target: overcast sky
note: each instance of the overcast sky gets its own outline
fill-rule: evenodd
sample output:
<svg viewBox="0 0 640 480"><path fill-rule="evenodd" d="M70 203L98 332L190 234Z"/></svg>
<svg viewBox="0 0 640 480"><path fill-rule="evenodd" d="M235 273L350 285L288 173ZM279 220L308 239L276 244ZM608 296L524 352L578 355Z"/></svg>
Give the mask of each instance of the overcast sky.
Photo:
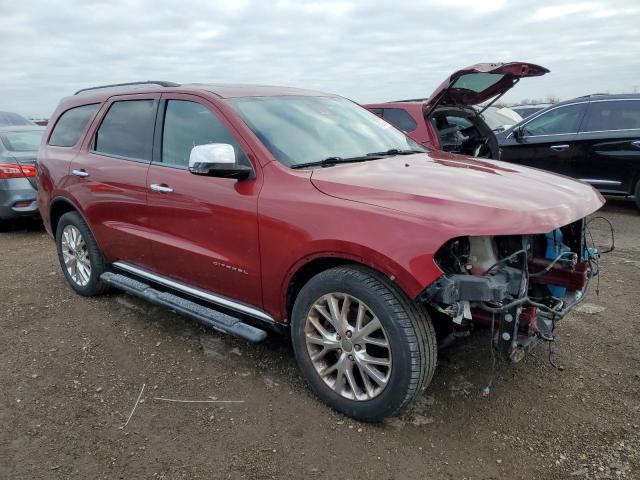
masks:
<svg viewBox="0 0 640 480"><path fill-rule="evenodd" d="M426 96L454 70L474 63L518 60L540 64L552 70L546 77L525 79L505 97L506 102L554 95L564 99L589 93L640 91L640 0L620 0L553 2L521 0L337 1L269 0L265 1L169 0L93 2L88 0L45 1L29 0L0 0L0 47L3 71L0 75L0 108L32 116L49 116L60 98L86 86L150 79L170 80L179 82L252 83L305 87L337 93L363 103Z"/></svg>

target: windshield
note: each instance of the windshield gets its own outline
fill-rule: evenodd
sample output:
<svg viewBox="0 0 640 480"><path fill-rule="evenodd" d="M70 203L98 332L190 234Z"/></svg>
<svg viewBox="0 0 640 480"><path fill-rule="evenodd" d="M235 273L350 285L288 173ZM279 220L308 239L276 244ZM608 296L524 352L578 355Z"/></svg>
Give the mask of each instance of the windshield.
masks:
<svg viewBox="0 0 640 480"><path fill-rule="evenodd" d="M482 113L482 117L492 130L503 130L513 125L519 121L506 115L502 113L496 109L489 108Z"/></svg>
<svg viewBox="0 0 640 480"><path fill-rule="evenodd" d="M9 151L20 152L37 151L44 132L44 130L37 130L34 131L6 132L0 135L2 142Z"/></svg>
<svg viewBox="0 0 640 480"><path fill-rule="evenodd" d="M0 126L29 126L34 124L22 116L15 113L9 112L0 112Z"/></svg>
<svg viewBox="0 0 640 480"><path fill-rule="evenodd" d="M275 96L273 97L247 97L230 100L230 104L276 159L287 166L317 162L333 157L348 158L364 156L373 152L382 152L395 149L402 151L409 150L427 150L388 123L369 111L346 99L333 97L297 96Z"/></svg>
<svg viewBox="0 0 640 480"><path fill-rule="evenodd" d="M484 91L501 80L505 76L501 74L487 73L471 73L469 74L464 74L457 79L453 85L453 88L460 89L470 90L477 93Z"/></svg>

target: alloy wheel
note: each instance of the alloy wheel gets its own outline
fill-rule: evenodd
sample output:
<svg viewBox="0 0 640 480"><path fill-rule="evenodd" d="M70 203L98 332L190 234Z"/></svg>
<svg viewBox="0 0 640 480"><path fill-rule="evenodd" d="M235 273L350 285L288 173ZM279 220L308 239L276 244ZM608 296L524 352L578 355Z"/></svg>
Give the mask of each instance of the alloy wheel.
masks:
<svg viewBox="0 0 640 480"><path fill-rule="evenodd" d="M87 245L81 233L77 227L73 225L68 225L63 229L61 241L61 247L64 263L68 273L72 280L78 285L84 287L89 283L91 275L91 265L88 253Z"/></svg>
<svg viewBox="0 0 640 480"><path fill-rule="evenodd" d="M317 372L326 384L344 398L361 401L369 400L378 396L388 384L392 367L392 357L390 345L385 331L379 319L365 303L351 295L337 292L324 295L314 303L308 313L304 330L308 354Z"/></svg>

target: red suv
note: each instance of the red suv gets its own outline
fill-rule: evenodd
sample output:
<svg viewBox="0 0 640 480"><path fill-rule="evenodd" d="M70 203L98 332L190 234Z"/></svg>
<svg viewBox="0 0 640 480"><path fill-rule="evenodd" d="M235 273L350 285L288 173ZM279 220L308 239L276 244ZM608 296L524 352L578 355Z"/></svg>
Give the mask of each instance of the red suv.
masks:
<svg viewBox="0 0 640 480"><path fill-rule="evenodd" d="M512 62L510 63L480 63L458 70L439 85L429 98L404 100L364 105L368 109L404 132L421 145L449 152L485 158L499 159L499 148L495 134L482 117L482 113L518 83L521 78L545 75L549 69L529 63Z"/></svg>
<svg viewBox="0 0 640 480"><path fill-rule="evenodd" d="M48 232L55 237L61 267L70 286L82 296L98 295L113 286L191 317L221 331L253 341L262 341L268 329L290 333L297 361L313 390L333 408L361 420L376 421L398 412L428 384L436 367L437 344L454 331L477 325L492 325L495 348L514 362L538 339L551 340L557 323L583 297L596 270L592 250L585 245L585 216L601 207L604 199L591 187L570 179L516 165L472 159L441 152L429 152L386 122L351 101L335 95L290 88L149 82L87 89L61 101L48 126L38 157L39 207Z"/></svg>

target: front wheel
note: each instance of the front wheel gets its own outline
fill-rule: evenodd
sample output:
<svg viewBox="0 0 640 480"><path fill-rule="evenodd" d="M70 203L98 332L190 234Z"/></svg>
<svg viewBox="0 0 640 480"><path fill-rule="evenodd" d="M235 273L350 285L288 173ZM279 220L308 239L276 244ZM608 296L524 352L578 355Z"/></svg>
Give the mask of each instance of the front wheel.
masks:
<svg viewBox="0 0 640 480"><path fill-rule="evenodd" d="M399 288L383 275L364 267L350 266L331 269L314 276L303 288L295 301L292 318L292 340L296 358L303 374L316 394L326 403L338 411L362 421L379 421L402 410L431 380L436 363L436 336L431 322L425 310L407 297Z"/></svg>
<svg viewBox="0 0 640 480"><path fill-rule="evenodd" d="M108 289L108 285L101 281L100 276L105 270L105 265L103 257L89 228L82 217L76 212L68 212L61 217L58 223L56 231L56 243L59 261L65 277L70 286L79 294L85 296L92 296L102 294Z"/></svg>

